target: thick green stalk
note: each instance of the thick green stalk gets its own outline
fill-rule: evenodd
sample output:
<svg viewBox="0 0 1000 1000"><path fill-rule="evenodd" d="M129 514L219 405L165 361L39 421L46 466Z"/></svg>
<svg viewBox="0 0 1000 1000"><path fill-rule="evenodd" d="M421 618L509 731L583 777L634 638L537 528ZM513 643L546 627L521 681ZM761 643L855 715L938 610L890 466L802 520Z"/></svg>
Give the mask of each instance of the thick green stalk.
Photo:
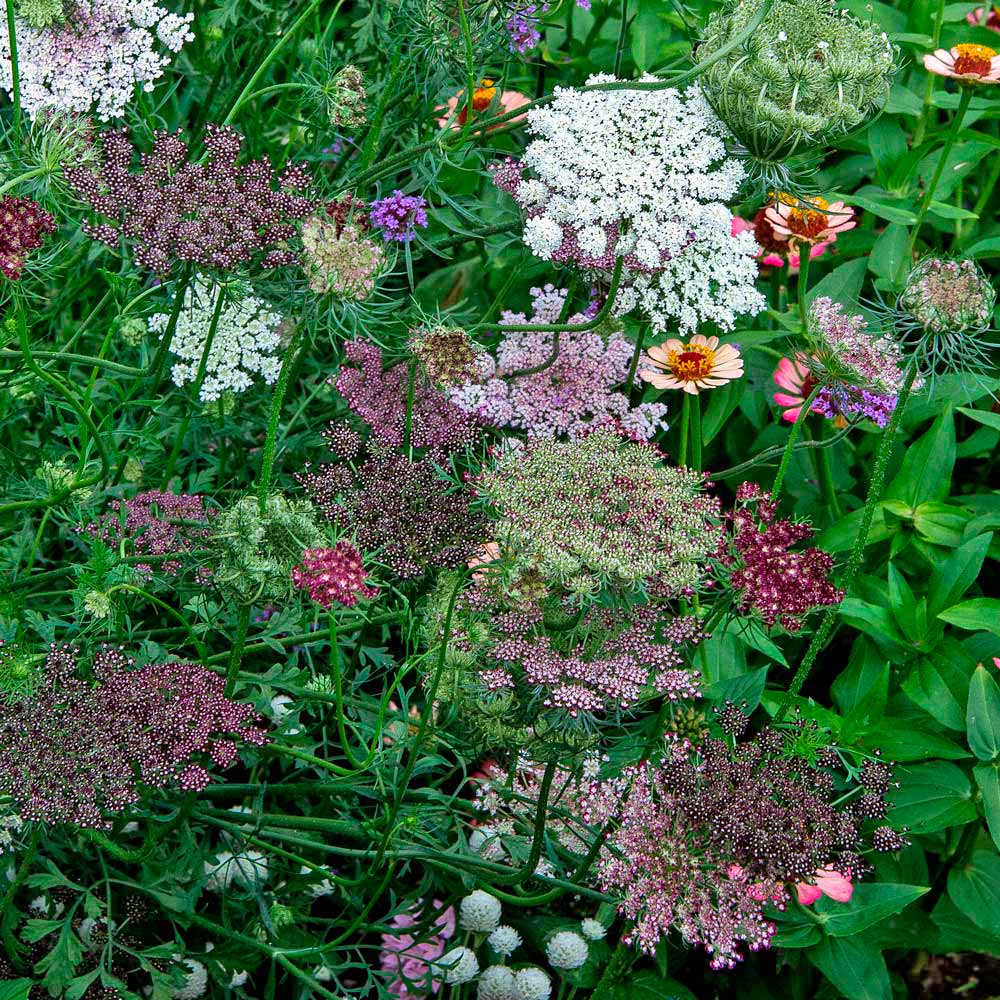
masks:
<svg viewBox="0 0 1000 1000"><path fill-rule="evenodd" d="M807 244L799 244L799 255L800 265L797 286L798 311L803 334L808 328L808 307L807 296L811 246Z"/></svg>
<svg viewBox="0 0 1000 1000"><path fill-rule="evenodd" d="M690 415L691 399L690 394L684 392L682 403L681 422L679 436L678 465L682 467L687 466L687 461L689 437Z"/></svg>
<svg viewBox="0 0 1000 1000"><path fill-rule="evenodd" d="M848 593L862 562L875 511L881 499L885 481L885 475L897 430L917 373L916 365L911 363L899 392L896 407L880 443L876 457L862 520L851 556L841 583L844 594ZM837 605L827 608L819 628L814 635L803 659L793 679L774 721L780 721L787 713L795 696L799 693L833 628L837 612Z"/></svg>
<svg viewBox="0 0 1000 1000"><path fill-rule="evenodd" d="M702 453L703 447L702 434L701 399L699 393L690 397L690 425L691 447L691 460L690 467L698 471L702 471Z"/></svg>
<svg viewBox="0 0 1000 1000"><path fill-rule="evenodd" d="M231 652L226 676L225 693L226 698L232 695L240 668L250 620L250 608L247 604L240 608L237 624L237 634Z"/></svg>
<svg viewBox="0 0 1000 1000"><path fill-rule="evenodd" d="M832 520L837 521L841 518L842 514L833 477L828 449L820 447L813 451L820 491L823 502L829 509ZM820 426L820 437L825 436L827 421L823 420Z"/></svg>

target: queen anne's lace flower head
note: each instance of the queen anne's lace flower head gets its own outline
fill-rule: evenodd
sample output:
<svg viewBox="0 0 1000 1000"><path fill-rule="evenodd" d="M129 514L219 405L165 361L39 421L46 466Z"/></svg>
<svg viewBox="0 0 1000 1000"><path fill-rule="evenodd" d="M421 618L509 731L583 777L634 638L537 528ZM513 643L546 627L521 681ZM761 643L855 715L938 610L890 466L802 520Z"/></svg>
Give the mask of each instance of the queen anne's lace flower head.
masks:
<svg viewBox="0 0 1000 1000"><path fill-rule="evenodd" d="M203 402L217 401L225 391L241 393L253 386L255 374L269 385L273 384L280 374L282 359L274 355L280 344L283 318L254 296L248 295L241 298L232 298L223 304L210 349L199 396ZM173 382L180 387L195 381L212 326L212 322L219 295L230 293L206 281L200 281L187 291L170 346L171 353L182 359L171 368ZM169 318L165 313L152 316L149 325L151 332L162 337L168 326Z"/></svg>
<svg viewBox="0 0 1000 1000"><path fill-rule="evenodd" d="M693 332L698 323L710 321L730 330L739 314L760 312L765 300L754 288L756 247L750 234L732 235L732 216L725 202L736 194L745 174L740 163L726 155L726 130L696 87L686 90L578 90L557 87L552 104L529 111L527 128L536 138L527 146L522 160L493 165L494 183L511 193L525 213L524 241L537 256L558 263L573 263L607 281L618 257L623 257L623 285L614 309L620 316L638 307L658 332L679 327L682 333ZM614 82L613 76L592 76L587 84Z"/></svg>
<svg viewBox="0 0 1000 1000"><path fill-rule="evenodd" d="M101 122L121 117L138 84L149 93L171 60L164 50L174 54L195 37L189 27L195 16L174 14L151 0L76 0L67 19L39 29L20 17L15 17L15 25L22 108L32 119L44 110L86 113L93 111ZM0 32L0 87L12 94L11 57L7 30Z"/></svg>

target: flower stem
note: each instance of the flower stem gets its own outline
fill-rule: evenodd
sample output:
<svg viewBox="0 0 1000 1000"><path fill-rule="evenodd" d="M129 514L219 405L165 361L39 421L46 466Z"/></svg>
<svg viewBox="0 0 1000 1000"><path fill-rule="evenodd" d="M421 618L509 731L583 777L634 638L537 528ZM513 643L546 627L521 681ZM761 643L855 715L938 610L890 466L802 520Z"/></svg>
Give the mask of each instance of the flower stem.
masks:
<svg viewBox="0 0 1000 1000"><path fill-rule="evenodd" d="M258 503L261 516L266 512L267 499L269 494L275 459L277 430L282 406L297 358L301 327L297 327L288 346L271 402L258 488Z"/></svg>
<svg viewBox="0 0 1000 1000"><path fill-rule="evenodd" d="M690 467L698 471L702 471L702 427L700 395L695 395L685 400L690 400L690 425L691 447L691 460Z"/></svg>
<svg viewBox="0 0 1000 1000"><path fill-rule="evenodd" d="M4 194L9 190L28 180L44 175L48 172L46 167L36 167L0 184L0 195Z"/></svg>
<svg viewBox="0 0 1000 1000"><path fill-rule="evenodd" d="M777 502L789 464L804 423L819 392L822 387L818 383L805 400L791 429L774 482L771 492L772 500Z"/></svg>
<svg viewBox="0 0 1000 1000"><path fill-rule="evenodd" d="M21 119L21 106L19 64L18 58L14 9L14 0L6 0L7 27L11 66L11 85L13 109L12 120L13 141L15 146L20 147ZM0 189L0 194L5 189L6 185Z"/></svg>
<svg viewBox="0 0 1000 1000"><path fill-rule="evenodd" d="M231 652L226 677L224 693L227 698L231 696L234 688L241 664L249 626L250 616L250 605L244 605L240 610L237 625L237 634Z"/></svg>
<svg viewBox="0 0 1000 1000"><path fill-rule="evenodd" d="M808 329L808 307L807 294L811 247L807 244L802 244L799 249L800 266L797 285L798 311L803 333Z"/></svg>
<svg viewBox="0 0 1000 1000"><path fill-rule="evenodd" d="M902 259L902 267L911 264L915 247L922 226L930 209L937 187L961 128L961 125L974 93L971 87L965 85L962 89L958 108L952 120L951 127L930 181L925 191L917 217L911 232L906 251Z"/></svg>
<svg viewBox="0 0 1000 1000"><path fill-rule="evenodd" d="M644 324L640 329L637 337L635 347L629 368L625 384L624 391L625 396L630 398L633 387L640 357L642 353L647 328Z"/></svg>
<svg viewBox="0 0 1000 1000"><path fill-rule="evenodd" d="M833 478L828 449L821 447L813 451L820 491L824 504L829 508L832 519L836 521L840 519L842 514ZM820 437L826 436L826 420L821 423Z"/></svg>
<svg viewBox="0 0 1000 1000"><path fill-rule="evenodd" d="M683 396L679 440L678 465L684 467L687 463L687 458L690 418L691 396L685 392Z"/></svg>
<svg viewBox="0 0 1000 1000"><path fill-rule="evenodd" d="M417 359L412 359L409 365L403 434L402 448L412 462L413 457L412 438L412 427L415 387L417 371Z"/></svg>
<svg viewBox="0 0 1000 1000"><path fill-rule="evenodd" d="M842 589L847 594L861 565L875 511L883 492L886 471L898 427L917 374L916 364L911 363L899 392L896 407L880 443L876 456L862 520L851 556L842 581ZM782 720L790 708L792 701L802 688L819 654L822 650L832 630L838 607L834 604L825 613L819 628L814 635L775 718L776 722Z"/></svg>

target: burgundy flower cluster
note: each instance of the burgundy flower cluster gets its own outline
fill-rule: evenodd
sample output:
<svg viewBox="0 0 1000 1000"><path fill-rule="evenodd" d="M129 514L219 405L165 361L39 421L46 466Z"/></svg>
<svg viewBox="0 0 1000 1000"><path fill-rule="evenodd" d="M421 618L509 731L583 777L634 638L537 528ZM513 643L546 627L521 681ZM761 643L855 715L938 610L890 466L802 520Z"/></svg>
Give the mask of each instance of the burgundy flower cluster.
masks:
<svg viewBox="0 0 1000 1000"><path fill-rule="evenodd" d="M313 601L327 609L334 603L353 608L359 598L371 599L377 595L377 588L366 583L367 575L361 555L349 541L340 541L332 548L309 548L303 553L302 564L293 568L291 572L292 581L296 587L307 592Z"/></svg>
<svg viewBox="0 0 1000 1000"><path fill-rule="evenodd" d="M83 530L91 536L116 547L124 540L129 543L137 555L162 556L179 554L203 547L210 535L210 529L206 525L214 510L206 509L204 498L199 495L176 494L155 490L141 493L128 500L115 500L110 503L111 511L99 521L86 526ZM161 563L159 569L167 575L176 575L182 567L181 561L171 558ZM140 564L136 567L139 572L152 575L154 569L148 564Z"/></svg>
<svg viewBox="0 0 1000 1000"><path fill-rule="evenodd" d="M628 939L648 954L654 951L663 935L672 929L709 952L712 968L730 968L740 961L742 944L754 951L768 947L776 928L763 912L768 903L783 909L795 884L812 882L821 869L855 880L870 869L861 856L864 823L885 816L891 769L875 761L861 770L860 795L845 794L844 771L835 750L824 748L811 760L793 752L801 733L812 724L799 722L788 731L767 729L743 743L709 738L695 751L685 740L674 743L663 760L628 767L621 775L591 784L580 804L585 821L592 826L616 824L598 862L601 889L625 896L618 910L635 925ZM903 840L886 826L878 839L882 849L897 850Z"/></svg>
<svg viewBox="0 0 1000 1000"><path fill-rule="evenodd" d="M383 372L382 351L370 341L359 340L345 345L345 364L331 382L354 413L370 427L374 437L386 446L397 447L403 444L410 373L408 365L398 364ZM477 417L466 413L430 383L422 372L415 372L410 438L413 446L438 455L448 453L477 443L481 436L482 421Z"/></svg>
<svg viewBox="0 0 1000 1000"><path fill-rule="evenodd" d="M354 473L348 465L323 464L314 471L308 467L296 477L320 512L343 531L351 533L361 550L374 555L401 579L415 578L430 568L452 568L462 565L477 551L485 532L485 517L471 508L472 498L465 490L457 489L441 477L430 460L410 462L402 455L375 449Z"/></svg>
<svg viewBox="0 0 1000 1000"><path fill-rule="evenodd" d="M122 236L135 244L135 260L143 268L166 275L175 262L192 262L204 267L231 270L239 266L259 263L265 269L297 263L300 254L289 246L298 231L297 224L315 211L315 201L305 196L311 182L305 167L292 163L278 177L266 157L238 165L244 138L229 126L208 125L204 141L208 156L205 164L189 160L189 148L179 132L155 131L151 152L142 155L140 172L130 172L134 152L128 128L101 134L102 166L96 171L87 166L68 166L64 172L72 189L98 213L113 221L84 226L91 238L117 249Z"/></svg>
<svg viewBox="0 0 1000 1000"><path fill-rule="evenodd" d="M55 232L56 228L54 217L35 202L26 198L6 196L0 198L0 272L10 281L20 280L28 254L42 245L45 236Z"/></svg>
<svg viewBox="0 0 1000 1000"><path fill-rule="evenodd" d="M93 660L93 684L79 675L77 648L52 645L44 665L44 682L32 696L0 712L0 792L14 798L22 818L53 824L66 823L89 828L111 828L105 814L120 812L140 799L140 785L161 789L175 784L184 790L201 790L211 777L197 757L207 752L214 763L225 768L236 761L238 753L233 737L260 746L268 740L251 708L226 699L223 679L197 663L153 663L138 669L120 650L106 646Z"/></svg>
<svg viewBox="0 0 1000 1000"><path fill-rule="evenodd" d="M737 490L737 507L729 516L731 529L727 549L722 554L721 563L728 572L730 584L737 598L737 609L741 615L757 614L770 627L778 623L792 633L801 627L803 615L814 609L839 603L845 595L828 580L833 567L832 556L815 547L792 551L793 546L813 536L810 525L776 518L776 504L754 483L743 483Z"/></svg>

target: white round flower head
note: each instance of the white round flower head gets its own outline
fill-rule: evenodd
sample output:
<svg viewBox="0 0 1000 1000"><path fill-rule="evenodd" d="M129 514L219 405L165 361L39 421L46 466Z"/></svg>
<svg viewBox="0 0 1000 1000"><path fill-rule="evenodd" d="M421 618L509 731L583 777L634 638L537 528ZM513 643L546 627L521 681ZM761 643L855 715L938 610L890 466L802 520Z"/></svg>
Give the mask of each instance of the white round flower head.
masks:
<svg viewBox="0 0 1000 1000"><path fill-rule="evenodd" d="M548 1000L551 994L551 983L549 977L541 968L533 966L518 971L515 976L514 1000Z"/></svg>
<svg viewBox="0 0 1000 1000"><path fill-rule="evenodd" d="M175 954L174 959L188 968L185 984L173 990L172 995L175 1000L195 1000L205 994L208 982L207 969L202 963L190 958L181 958Z"/></svg>
<svg viewBox="0 0 1000 1000"><path fill-rule="evenodd" d="M515 994L515 973L509 968L502 965L497 965L486 968L480 976L478 983L478 1000L514 1000Z"/></svg>
<svg viewBox="0 0 1000 1000"><path fill-rule="evenodd" d="M15 16L15 24L22 107L31 119L46 109L85 115L92 111L101 122L123 116L127 104L133 99L137 85L149 93L171 60L164 50L175 53L195 37L189 28L194 14L177 15L149 0L75 0L68 18L44 28L34 28L25 19ZM12 96L11 57L7 31L0 33L0 86Z"/></svg>
<svg viewBox="0 0 1000 1000"><path fill-rule="evenodd" d="M279 723L285 719L288 715L292 714L292 710L288 706L294 704L296 700L287 695L277 695L271 699L269 704L274 720Z"/></svg>
<svg viewBox="0 0 1000 1000"><path fill-rule="evenodd" d="M618 316L639 306L657 334L669 329L685 335L707 320L731 330L739 314L761 312L766 302L755 286L758 271L755 255L758 249L751 232L732 236L732 215L725 204L737 194L745 172L740 162L726 154L727 131L696 86L688 89L593 91L556 88L554 102L528 113L528 130L533 136L518 167L527 176L511 179L510 168L502 173L504 190L510 191L526 215L523 238L536 256L601 274L606 280L618 257L623 257L623 290L633 290L615 302ZM597 74L587 84L612 82L614 77Z"/></svg>
<svg viewBox="0 0 1000 1000"><path fill-rule="evenodd" d="M606 934L606 928L597 920L593 918L587 918L581 921L581 932L584 938L591 941L595 941L602 940Z"/></svg>
<svg viewBox="0 0 1000 1000"><path fill-rule="evenodd" d="M204 868L207 877L206 888L210 891L223 891L229 889L234 883L245 888L255 889L268 880L268 858L259 851L247 851L238 855L228 852L222 852L216 855L214 861L205 861Z"/></svg>
<svg viewBox="0 0 1000 1000"><path fill-rule="evenodd" d="M199 397L204 402L217 401L225 390L241 394L254 384L254 375L259 375L268 386L277 381L282 361L272 353L280 346L279 328L283 322L282 317L268 309L265 303L252 295L224 302L210 349ZM196 381L201 360L211 330L216 304L222 288L201 280L187 291L170 348L171 352L183 360L171 367L172 379L178 387ZM149 326L151 332L162 338L170 321L166 313L150 317Z"/></svg>
<svg viewBox="0 0 1000 1000"><path fill-rule="evenodd" d="M589 951L587 941L574 931L562 931L555 934L549 941L546 948L546 954L550 963L554 968L567 970L578 968L586 963Z"/></svg>
<svg viewBox="0 0 1000 1000"><path fill-rule="evenodd" d="M232 973L228 989L235 989L244 985L245 985L249 977L247 970L239 970Z"/></svg>
<svg viewBox="0 0 1000 1000"><path fill-rule="evenodd" d="M494 930L487 939L490 946L497 954L506 957L512 954L523 943L520 935L514 928L507 925L501 925Z"/></svg>
<svg viewBox="0 0 1000 1000"><path fill-rule="evenodd" d="M445 981L449 984L456 985L468 982L475 978L479 972L479 965L475 954L470 948L459 946L448 951L439 959L437 964L444 973Z"/></svg>
<svg viewBox="0 0 1000 1000"><path fill-rule="evenodd" d="M461 901L460 905L459 922L461 927L466 930L478 933L488 933L494 931L497 927L501 918L502 908L499 900L482 890L475 890Z"/></svg>

